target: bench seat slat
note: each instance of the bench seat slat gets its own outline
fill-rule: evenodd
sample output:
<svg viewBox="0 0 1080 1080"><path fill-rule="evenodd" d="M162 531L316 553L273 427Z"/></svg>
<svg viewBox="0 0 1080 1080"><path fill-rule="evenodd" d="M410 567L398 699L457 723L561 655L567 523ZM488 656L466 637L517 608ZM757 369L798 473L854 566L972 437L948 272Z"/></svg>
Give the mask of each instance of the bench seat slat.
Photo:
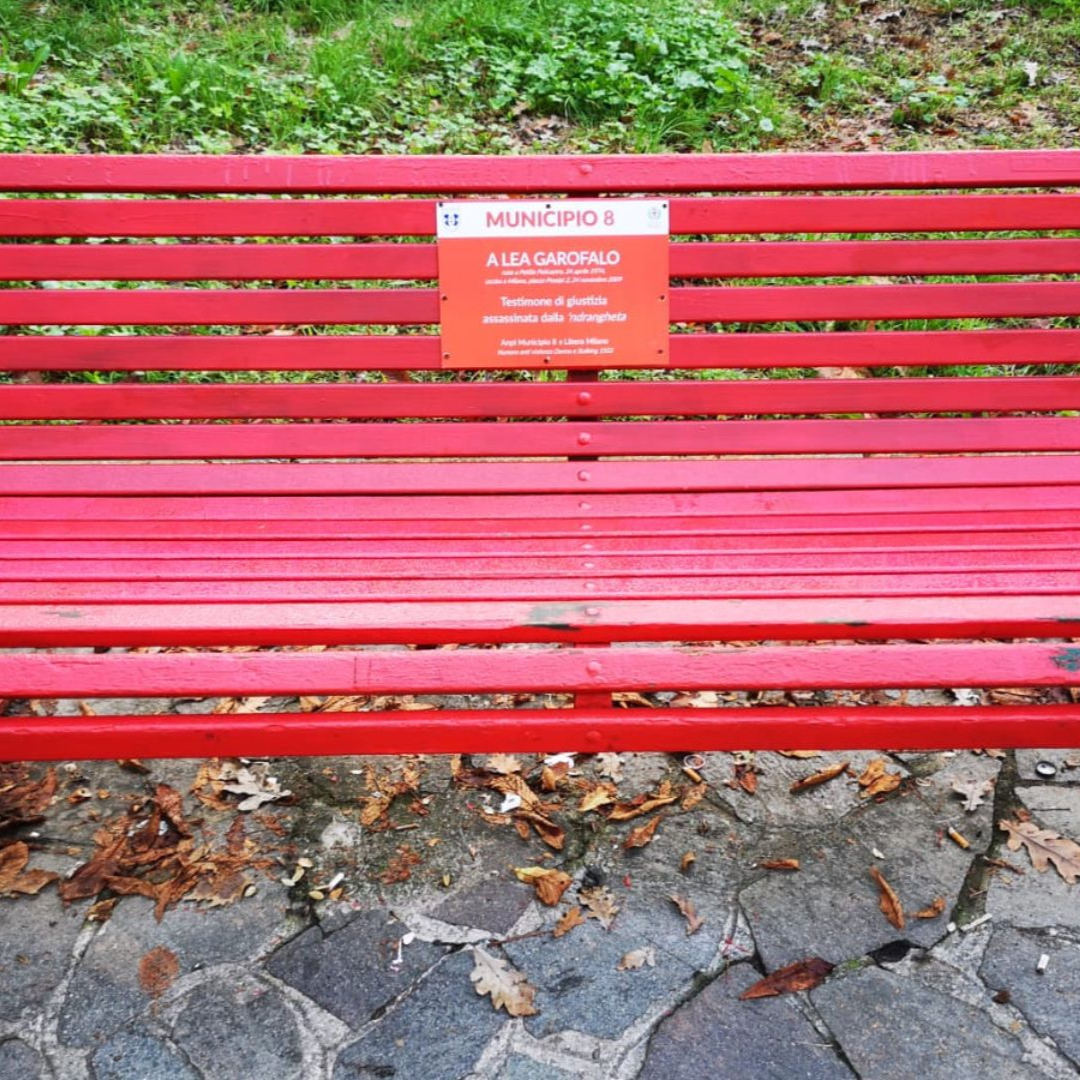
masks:
<svg viewBox="0 0 1080 1080"><path fill-rule="evenodd" d="M0 366L11 371L66 370L295 370L438 369L441 363L438 337L422 335L257 336L236 334L212 336L184 335L63 337L59 336L0 336ZM736 334L674 334L669 339L672 366L688 368L758 368L827 365L903 365L936 366L960 363L1010 363L1039 364L1080 362L1080 329L1024 329L868 332L864 331Z"/></svg>
<svg viewBox="0 0 1080 1080"><path fill-rule="evenodd" d="M408 417L447 418L558 416L722 415L995 411L1032 411L1080 408L1080 376L1040 376L767 380L733 380L662 382L602 382L585 387L571 383L491 383L388 385L312 384L304 385L194 384L97 386L68 384L0 386L0 420L243 419L368 419Z"/></svg>
<svg viewBox="0 0 1080 1080"><path fill-rule="evenodd" d="M1013 511L953 511L946 513L913 513L747 517L670 517L600 518L588 521L587 514L558 519L489 518L449 520L411 519L373 521L362 519L288 519L270 518L245 520L147 519L95 518L79 517L79 535L87 539L147 539L164 538L218 540L233 538L288 539L442 538L449 541L486 538L559 537L570 539L669 535L686 536L767 536L812 533L819 535L873 535L881 533L945 533L961 530L970 535L993 531L1052 532L1077 528L1075 510L1025 510ZM72 534L69 520L19 518L0 520L0 539L68 539Z"/></svg>
<svg viewBox="0 0 1080 1080"><path fill-rule="evenodd" d="M847 490L710 492L566 495L366 496L167 496L0 496L0 516L56 522L82 518L140 522L146 520L212 522L224 520L303 521L311 519L401 521L423 519L451 522L488 517L519 521L537 517L595 523L624 515L642 519L675 515L690 521L711 515L734 518L748 515L768 521L787 515L829 515L842 529L845 521L862 514L880 515L886 524L893 516L913 512L936 514L946 521L954 512L1016 511L1020 513L1080 510L1080 484L1052 487L993 486L936 489L927 487L861 489L856 502Z"/></svg>
<svg viewBox="0 0 1080 1080"><path fill-rule="evenodd" d="M201 244L176 245L142 244L77 245L9 244L0 246L0 281L142 280L151 281L311 279L322 280L430 280L437 277L437 253L434 244ZM992 240L763 242L759 243L675 243L669 248L672 278L735 278L799 276L855 276L871 274L1029 274L1080 272L1080 239Z"/></svg>
<svg viewBox="0 0 1080 1080"><path fill-rule="evenodd" d="M88 464L0 465L0 495L123 495L394 494L495 494L597 492L804 490L850 487L852 503L859 503L858 489L882 487L944 487L1080 484L1080 455L1015 456L921 458L816 458L708 461L690 460L655 461L419 463L185 464Z"/></svg>
<svg viewBox="0 0 1080 1080"><path fill-rule="evenodd" d="M698 421L572 423L344 424L288 424L69 426L0 426L0 460L66 460L256 458L441 458L574 455L585 449L596 455L746 454L995 452L1080 450L1080 418L1048 418Z"/></svg>
<svg viewBox="0 0 1080 1080"><path fill-rule="evenodd" d="M771 600L739 599L703 600L693 599L574 602L553 598L549 601L338 603L95 605L64 606L0 605L0 647L46 647L167 645L406 644L541 642L839 640L861 639L1077 636L1080 632L1080 590L1072 595L985 597L806 598Z"/></svg>
<svg viewBox="0 0 1080 1080"><path fill-rule="evenodd" d="M0 581L0 604L182 603L303 602L328 603L355 600L547 600L556 591L561 598L582 601L636 598L783 598L797 595L810 597L965 596L1076 594L1080 586L1078 571L988 571L966 570L941 572L764 574L760 576L664 576L561 578L554 590L551 580L533 577L503 578L362 578L327 580L261 579L180 581L156 580L132 581Z"/></svg>
<svg viewBox="0 0 1080 1080"><path fill-rule="evenodd" d="M718 552L676 555L530 556L478 556L441 559L436 566L431 559L320 557L212 559L20 559L0 560L0 580L74 581L143 580L279 580L287 566L289 576L296 580L402 579L543 577L584 581L619 576L649 577L659 575L688 577L787 574L845 573L1004 572L1019 570L1074 571L1076 562L1069 550L1053 549L972 550L918 550L817 553L810 567L799 552L774 551L757 555Z"/></svg>
<svg viewBox="0 0 1080 1080"><path fill-rule="evenodd" d="M259 325L308 324L331 325L419 325L439 322L439 300L435 289L243 289L60 290L0 289L0 323L15 325ZM670 310L671 321L757 323L796 321L994 317L1032 317L1068 315L1080 308L1080 282L1043 282L954 284L765 286L672 288Z"/></svg>
<svg viewBox="0 0 1080 1080"><path fill-rule="evenodd" d="M319 653L259 652L223 654L93 655L12 654L0 656L0 682L16 696L91 697L166 696L285 695L306 693L318 685L321 694L364 694L619 690L638 689L818 689L879 687L882 668L888 669L895 689L977 685L991 669L1004 686L1068 686L1075 651L1056 643L969 644L778 646L733 649L720 647L495 650L415 651L340 650Z"/></svg>
<svg viewBox="0 0 1080 1080"><path fill-rule="evenodd" d="M434 201L420 199L188 200L0 199L0 235L19 238L92 237L186 237L431 236L435 233L436 209ZM677 198L670 200L670 226L672 235L752 234L788 234L1064 230L1080 229L1080 194L942 195L880 195Z"/></svg>
<svg viewBox="0 0 1080 1080"><path fill-rule="evenodd" d="M528 155L524 157L452 155L286 156L268 155L0 155L4 191L137 192L434 192L541 193L561 191L596 192L839 189L1010 187L1044 184L1080 184L1080 152L1068 149L853 154L842 152L816 152L788 155L780 169L774 156L739 153L696 155Z"/></svg>
<svg viewBox="0 0 1080 1080"><path fill-rule="evenodd" d="M879 747L886 744L923 750L977 748L989 745L1069 748L1075 744L1080 705L969 707L846 707L722 709L648 709L637 712L611 708L355 713L238 714L211 717L191 715L64 717L20 717L7 720L0 735L0 755L9 760L46 760L58 745L73 759L144 757L333 755L399 753L404 738L411 753L490 753L496 750L547 753L553 745L578 745L586 751L646 751L683 752L688 745L704 750L735 751L749 746L768 751L808 745L825 750Z"/></svg>

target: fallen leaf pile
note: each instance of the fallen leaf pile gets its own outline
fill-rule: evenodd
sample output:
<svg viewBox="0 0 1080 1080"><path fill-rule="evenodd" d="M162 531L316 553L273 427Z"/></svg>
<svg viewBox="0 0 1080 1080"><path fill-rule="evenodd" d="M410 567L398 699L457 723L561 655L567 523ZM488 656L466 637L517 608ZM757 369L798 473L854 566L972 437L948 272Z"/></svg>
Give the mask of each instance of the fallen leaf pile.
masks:
<svg viewBox="0 0 1080 1080"><path fill-rule="evenodd" d="M26 825L36 824L43 820L44 813L55 797L57 789L57 775L55 769L49 768L40 779L32 779L26 765L21 763L0 763L0 832Z"/></svg>
<svg viewBox="0 0 1080 1080"><path fill-rule="evenodd" d="M249 812L257 810L265 804L289 798L292 793L281 788L277 778L269 774L270 764L260 761L247 766L230 760L213 759L202 763L190 790L203 804L216 810ZM225 798L226 793L241 796L241 800L237 802Z"/></svg>
<svg viewBox="0 0 1080 1080"><path fill-rule="evenodd" d="M107 890L116 895L142 895L154 901L156 917L160 920L166 909L183 899L219 906L239 900L251 884L247 871L270 868L271 859L259 856L254 843L245 837L243 818L237 817L227 833L225 847L215 850L210 844L196 840L193 829L198 823L185 820L180 793L166 784L158 784L152 796L102 826L94 836L95 850L91 858L58 885L60 896L67 902L95 897Z"/></svg>
<svg viewBox="0 0 1080 1080"><path fill-rule="evenodd" d="M886 769L886 763L884 758L877 758L869 762L864 771L859 777L857 781L861 789L859 797L868 798L883 795L895 790L899 787L903 776L899 773L889 773Z"/></svg>
<svg viewBox="0 0 1080 1080"><path fill-rule="evenodd" d="M1035 871L1044 873L1052 863L1059 874L1070 886L1080 880L1080 845L1052 830L1040 828L1031 821L1016 822L1008 820L1001 820L998 827L1010 835L1007 844L1010 851L1018 851L1022 845L1026 848Z"/></svg>

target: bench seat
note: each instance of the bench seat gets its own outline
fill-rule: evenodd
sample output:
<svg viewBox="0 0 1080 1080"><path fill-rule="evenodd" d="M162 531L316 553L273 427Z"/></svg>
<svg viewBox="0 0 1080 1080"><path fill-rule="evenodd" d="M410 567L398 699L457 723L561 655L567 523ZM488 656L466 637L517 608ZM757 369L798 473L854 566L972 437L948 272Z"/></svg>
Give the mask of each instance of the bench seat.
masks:
<svg viewBox="0 0 1080 1080"><path fill-rule="evenodd" d="M0 340L0 474L0 698L58 698L549 693L570 695L567 708L453 708L436 711L9 717L0 723L0 758L478 751L1012 745L1080 744L1080 709L1068 692L1080 667L1080 399L1080 331L1068 319L1080 311L1080 241L1059 233L1080 226L1080 153L876 155L872 167L843 155L676 159L629 159L576 159L588 175L550 158L547 181L508 177L498 160L416 159L405 173L383 160L340 159L316 174L292 159L176 159L166 180L142 159L0 158L0 231L18 241L0 246L0 323L29 329ZM603 193L693 192L672 200L672 250L672 377L602 378L595 369L523 380L439 371L431 244L394 241L433 232L432 203L418 194L582 190L581 175ZM621 691L930 689L966 687L1046 688L1055 700L969 706L861 705L836 696L809 707L622 709L611 697ZM332 372L313 381L176 381L180 372ZM979 233L979 239L893 239L899 232ZM344 243L255 243L265 237L346 237ZM158 283L144 288L54 287L103 280ZM984 237L986 231L1044 230L1040 238ZM992 372L936 371L959 363L1000 365ZM760 371L784 368L813 377L761 379ZM174 288L166 283L210 280L224 288ZM97 382L65 379L79 369L98 372ZM68 199L75 190L125 198Z"/></svg>

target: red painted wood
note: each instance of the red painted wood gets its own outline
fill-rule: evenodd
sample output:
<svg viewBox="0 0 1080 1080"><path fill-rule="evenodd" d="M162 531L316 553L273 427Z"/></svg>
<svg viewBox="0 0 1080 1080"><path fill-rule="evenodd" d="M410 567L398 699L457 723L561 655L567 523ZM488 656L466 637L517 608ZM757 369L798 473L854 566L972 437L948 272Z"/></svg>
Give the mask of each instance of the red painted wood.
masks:
<svg viewBox="0 0 1080 1080"><path fill-rule="evenodd" d="M496 494L579 492L717 491L851 488L851 502L858 504L857 489L880 487L944 487L1080 484L1080 457L1060 455L1000 457L881 458L818 458L705 461L695 460L564 463L559 462L234 464L96 465L86 464L0 465L0 495L114 495L405 494Z"/></svg>
<svg viewBox="0 0 1080 1080"><path fill-rule="evenodd" d="M0 336L0 367L14 371L75 370L352 370L433 369L441 366L438 337L421 335L257 336L244 334L205 336ZM757 368L838 365L937 366L960 363L1068 363L1080 361L1080 330L1015 330L757 333L749 334L675 334L669 339L673 366L685 368Z"/></svg>
<svg viewBox="0 0 1080 1080"><path fill-rule="evenodd" d="M1056 643L968 644L761 646L750 648L691 647L504 650L356 650L309 653L272 652L135 655L58 655L23 653L0 656L0 684L11 697L181 697L306 694L317 688L320 694L425 694L623 690L788 689L876 688L885 670L893 688L1004 685L1022 687L1070 685L1079 650Z"/></svg>
<svg viewBox="0 0 1080 1080"><path fill-rule="evenodd" d="M1006 187L1080 184L1080 152L1067 150L904 152L900 153L849 153L843 152L682 155L531 155L520 157L434 155L306 156L250 155L0 155L0 191L141 192L268 192L439 193L700 191Z"/></svg>
<svg viewBox="0 0 1080 1080"><path fill-rule="evenodd" d="M180 245L136 244L65 245L11 244L0 246L0 280L254 280L293 279L352 280L433 279L437 277L437 248L426 244L186 244ZM1025 274L1072 273L1080 270L1080 239L997 240L849 241L731 243L674 243L670 249L672 278L751 278L755 277L938 274Z"/></svg>
<svg viewBox="0 0 1080 1080"><path fill-rule="evenodd" d="M0 235L25 238L68 237L381 236L432 236L435 231L435 202L420 199L368 200L184 200L0 199ZM1080 225L1080 196L1072 194L737 197L677 198L670 202L670 226L672 235L729 234L784 234L934 232L1077 229Z"/></svg>
<svg viewBox="0 0 1080 1080"><path fill-rule="evenodd" d="M644 519L673 514L690 521L707 516L736 517L746 515L768 521L787 514L828 515L841 526L864 512L887 519L909 512L932 513L947 521L951 514L1011 510L1026 514L1080 509L1080 486L1024 487L864 489L854 501L847 490L714 492L563 495L419 496L211 496L135 497L113 496L0 496L0 517L57 521L104 517L117 521L186 520L201 522L248 518L267 521L352 520L400 521L421 519L454 522L486 517L516 520L577 518L599 523L614 517L629 516Z"/></svg>
<svg viewBox="0 0 1080 1080"><path fill-rule="evenodd" d="M180 580L0 581L0 604L186 603L313 602L420 600L549 600L555 593L562 599L583 601L646 598L782 598L789 597L979 596L1075 594L1080 590L1080 574L1076 571L991 571L830 573L809 570L803 574L739 574L736 569L726 576L587 577L579 568L577 577L456 578L404 577L325 579L246 579ZM413 568L409 573L421 575L422 569Z"/></svg>
<svg viewBox="0 0 1080 1080"><path fill-rule="evenodd" d="M602 708L359 713L188 715L8 718L0 731L0 760L51 760L62 747L65 759L153 758L211 756L279 756L401 753L402 744L415 753L545 752L569 746L588 753L604 751L683 752L689 745L703 751L733 751L752 746L762 750L813 749L871 749L885 745L922 750L980 748L988 745L1073 748L1080 734L1080 707L1074 705L942 707L687 709L626 710Z"/></svg>
<svg viewBox="0 0 1080 1080"><path fill-rule="evenodd" d="M772 536L796 534L847 535L962 532L967 536L994 531L1053 533L1080 527L1080 516L1069 510L955 511L944 513L817 515L778 515L744 517L658 516L593 518L575 507L574 516L548 519L511 518L370 520L361 518L330 519L315 517L287 519L126 519L118 517L78 518L78 536L88 539L143 539L166 538L215 540L233 538L260 539L361 539L382 538L417 539L435 537L456 540L537 537L559 537L580 541L587 538L650 536ZM72 529L70 519L10 518L0 521L0 539L71 539Z"/></svg>
<svg viewBox="0 0 1080 1080"><path fill-rule="evenodd" d="M862 639L1080 636L1080 596L980 597L799 598L795 600L654 600L578 602L403 602L385 603L158 605L0 606L0 647L44 647L166 645L409 644L533 642L840 640Z"/></svg>
<svg viewBox="0 0 1080 1080"><path fill-rule="evenodd" d="M432 559L319 557L304 558L184 559L0 559L0 580L16 581L203 580L279 580L286 571L293 580L432 580L470 577L476 579L537 578L566 580L599 580L609 577L680 577L798 575L849 573L912 574L943 572L1075 571L1075 560L1069 550L1051 549L878 551L817 553L811 566L801 551L774 551L762 554L705 553L674 555L597 555L590 553L525 557L497 556L444 558L433 564Z"/></svg>
<svg viewBox="0 0 1080 1080"><path fill-rule="evenodd" d="M76 558L83 560L138 558L150 559L345 558L417 559L422 558L445 560L496 557L563 557L579 553L588 558L634 554L663 556L694 555L711 552L750 556L773 552L794 552L809 557L839 552L994 551L1075 550L1080 544L1080 520L1076 529L1027 532L940 532L920 533L737 535L641 535L601 538L586 533L572 540L556 537L485 538L456 541L444 537L337 539L234 539L186 540L177 538L104 540L75 536L60 540L0 539L0 558L36 561L51 558Z"/></svg>
<svg viewBox="0 0 1080 1080"><path fill-rule="evenodd" d="M257 385L0 385L0 420L289 418L297 419L435 417L458 418L597 415L722 415L990 411L1030 411L1080 408L1080 376L1041 376L1029 377L831 379L661 382L600 382L585 389L570 383L355 384Z"/></svg>
<svg viewBox="0 0 1080 1080"><path fill-rule="evenodd" d="M8 289L0 291L0 322L13 325L215 325L348 324L401 325L438 323L439 316L437 291L426 289L371 289L71 290ZM1026 317L1070 315L1080 310L1080 281L958 284L767 286L672 288L670 318L677 322L773 322L803 320L844 320L982 317Z"/></svg>
<svg viewBox="0 0 1080 1080"><path fill-rule="evenodd" d="M573 455L584 449L598 455L885 453L1060 451L1080 449L1080 420L1069 418L1005 418L999 419L730 421L614 423L315 424L287 424L0 427L0 460L186 459L288 457L296 458L417 457L421 458Z"/></svg>

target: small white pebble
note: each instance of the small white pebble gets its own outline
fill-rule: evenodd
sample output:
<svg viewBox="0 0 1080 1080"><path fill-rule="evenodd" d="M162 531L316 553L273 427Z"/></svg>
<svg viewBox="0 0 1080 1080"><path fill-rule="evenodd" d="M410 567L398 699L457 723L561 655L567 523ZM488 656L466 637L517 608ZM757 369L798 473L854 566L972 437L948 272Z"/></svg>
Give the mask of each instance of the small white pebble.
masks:
<svg viewBox="0 0 1080 1080"><path fill-rule="evenodd" d="M875 847L871 849L871 850L874 857L880 860L884 859L885 857L884 853Z"/></svg>
<svg viewBox="0 0 1080 1080"><path fill-rule="evenodd" d="M946 927L947 933L951 934L956 932L957 928L957 924L954 922L949 922Z"/></svg>
<svg viewBox="0 0 1080 1080"><path fill-rule="evenodd" d="M401 938L401 942L405 945L410 945L414 941L416 936L414 932L408 932Z"/></svg>

